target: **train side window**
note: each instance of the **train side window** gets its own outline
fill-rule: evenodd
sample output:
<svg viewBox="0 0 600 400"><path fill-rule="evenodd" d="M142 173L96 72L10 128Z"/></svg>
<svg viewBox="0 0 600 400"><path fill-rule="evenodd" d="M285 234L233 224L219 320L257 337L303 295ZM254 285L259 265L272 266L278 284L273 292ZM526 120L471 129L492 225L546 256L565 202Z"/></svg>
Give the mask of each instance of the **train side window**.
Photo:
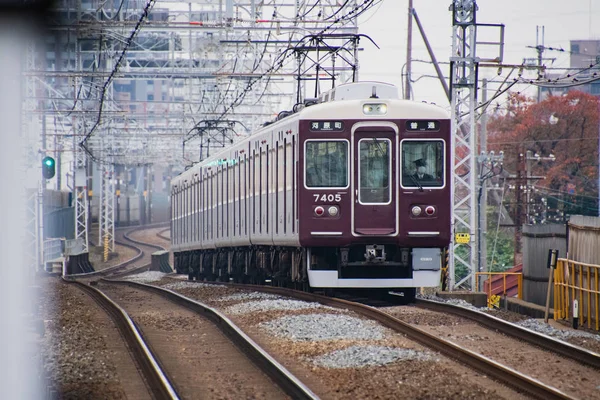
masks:
<svg viewBox="0 0 600 400"><path fill-rule="evenodd" d="M445 148L444 141L440 140L415 140L407 139L402 141L401 147L402 177L402 187L430 187L435 188L444 186L445 171L444 168Z"/></svg>
<svg viewBox="0 0 600 400"><path fill-rule="evenodd" d="M329 141L319 140L307 140L305 143L305 186L308 188L343 188L348 187L348 141L344 140L333 140Z"/></svg>

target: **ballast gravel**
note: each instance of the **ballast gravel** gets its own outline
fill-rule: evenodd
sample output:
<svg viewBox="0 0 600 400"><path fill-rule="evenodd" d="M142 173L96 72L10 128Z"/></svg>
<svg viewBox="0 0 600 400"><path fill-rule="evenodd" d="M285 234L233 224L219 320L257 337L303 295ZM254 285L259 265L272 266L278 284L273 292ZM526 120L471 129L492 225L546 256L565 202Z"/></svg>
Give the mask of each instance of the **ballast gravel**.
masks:
<svg viewBox="0 0 600 400"><path fill-rule="evenodd" d="M280 310L293 310L316 309L325 309L336 310L336 309L322 305L318 303L294 300L276 299L269 300L251 301L249 302L236 304L226 308L225 312L236 315L257 312Z"/></svg>
<svg viewBox="0 0 600 400"><path fill-rule="evenodd" d="M278 337L286 338L295 341L314 341L337 340L379 340L384 338L385 332L385 328L373 321L365 320L345 315L319 314L304 314L302 315L292 315L286 316L270 321L259 324L259 327Z"/></svg>
<svg viewBox="0 0 600 400"><path fill-rule="evenodd" d="M163 288L176 291L178 290L189 289L195 289L201 287L214 287L215 285L208 284L195 282L182 281L178 281L176 282L168 283L160 286Z"/></svg>
<svg viewBox="0 0 600 400"><path fill-rule="evenodd" d="M518 314L509 312L499 309L490 309L486 307L480 308L476 307L461 299L445 299L432 295L416 296L420 298L447 304L455 305L489 314L542 334L553 337L557 339L587 348L592 351L597 351L600 346L600 335L582 330L564 329L557 329L551 325L539 320L528 318Z"/></svg>
<svg viewBox="0 0 600 400"><path fill-rule="evenodd" d="M480 311L484 310L488 310L486 306L484 309L473 306L471 303L461 299L446 298L442 298L435 295L417 295L416 297L419 299L427 300L453 305L460 306L468 309Z"/></svg>
<svg viewBox="0 0 600 400"><path fill-rule="evenodd" d="M159 281L164 278L166 274L162 272L156 271L148 271L128 276L125 278L126 280L141 283L148 283L155 282Z"/></svg>
<svg viewBox="0 0 600 400"><path fill-rule="evenodd" d="M535 319L529 319L516 323L518 325L545 335L557 338L557 339L564 340L571 338L582 338L594 340L600 342L600 335L587 332L583 331L569 330L565 330L557 329L546 323L539 321Z"/></svg>
<svg viewBox="0 0 600 400"><path fill-rule="evenodd" d="M355 345L347 348L334 351L312 359L312 363L317 366L328 368L356 368L370 366L382 366L397 361L411 361L415 360L422 361L440 361L434 354L428 352L382 346L363 346Z"/></svg>
<svg viewBox="0 0 600 400"><path fill-rule="evenodd" d="M244 292L240 293L236 293L218 298L214 301L221 302L237 301L256 300L264 300L281 299L281 297L273 294L260 292Z"/></svg>

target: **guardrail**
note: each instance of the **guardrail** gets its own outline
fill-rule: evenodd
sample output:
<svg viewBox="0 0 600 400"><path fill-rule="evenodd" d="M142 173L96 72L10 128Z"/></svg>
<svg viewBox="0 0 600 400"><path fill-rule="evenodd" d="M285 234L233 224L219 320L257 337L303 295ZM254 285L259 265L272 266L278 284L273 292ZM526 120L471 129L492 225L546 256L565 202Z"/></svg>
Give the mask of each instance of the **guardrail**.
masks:
<svg viewBox="0 0 600 400"><path fill-rule="evenodd" d="M496 292L497 292L506 296L508 294L508 290L514 288L514 282L507 282L507 277L516 277L517 281L517 297L522 300L523 294L523 274L515 272L475 272L477 287L479 287L480 282L479 278L483 276L488 278L485 282L485 291L488 296L488 307L490 308L499 307L499 302L500 298ZM502 277L502 285L496 285L500 281L492 279L494 276L498 276ZM501 291L494 289L494 285L497 289L499 286L503 289Z"/></svg>
<svg viewBox="0 0 600 400"><path fill-rule="evenodd" d="M600 320L599 316L600 308L600 265L587 264L566 259L558 258L557 267L554 271L554 319L557 320L561 319L573 322L573 318L578 318L580 325L587 324L587 327L591 329L600 330ZM573 306L574 300L577 300L577 310L576 315L573 315Z"/></svg>

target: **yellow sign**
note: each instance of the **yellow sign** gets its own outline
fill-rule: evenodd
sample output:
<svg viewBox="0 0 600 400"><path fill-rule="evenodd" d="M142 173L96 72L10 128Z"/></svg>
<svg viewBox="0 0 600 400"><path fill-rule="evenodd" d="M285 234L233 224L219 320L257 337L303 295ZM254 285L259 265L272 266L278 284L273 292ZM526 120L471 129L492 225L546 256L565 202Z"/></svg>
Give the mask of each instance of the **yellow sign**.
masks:
<svg viewBox="0 0 600 400"><path fill-rule="evenodd" d="M466 244L470 242L470 234L468 233L456 233L455 236L455 242L461 244Z"/></svg>
<svg viewBox="0 0 600 400"><path fill-rule="evenodd" d="M489 309L498 308L500 307L500 296L496 295L491 295L488 299L487 304L488 302L488 307Z"/></svg>
<svg viewBox="0 0 600 400"><path fill-rule="evenodd" d="M116 191L116 195L119 196L120 196L121 193L120 190L117 189Z"/></svg>

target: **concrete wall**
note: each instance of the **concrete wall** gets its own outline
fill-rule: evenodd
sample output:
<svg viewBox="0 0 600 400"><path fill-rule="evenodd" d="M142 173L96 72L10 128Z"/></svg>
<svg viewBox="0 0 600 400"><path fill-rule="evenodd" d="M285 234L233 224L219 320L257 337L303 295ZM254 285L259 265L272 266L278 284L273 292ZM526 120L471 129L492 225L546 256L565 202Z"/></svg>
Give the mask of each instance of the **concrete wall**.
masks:
<svg viewBox="0 0 600 400"><path fill-rule="evenodd" d="M545 305L547 293L549 270L547 267L548 253L550 249L559 249L559 257L566 257L567 239L566 225L558 224L551 225L524 225L523 230L523 300L540 305ZM551 296L551 306L554 300Z"/></svg>
<svg viewBox="0 0 600 400"><path fill-rule="evenodd" d="M573 215L568 222L569 232L568 242L569 255L569 259L580 262L589 264L600 265L600 217Z"/></svg>
<svg viewBox="0 0 600 400"><path fill-rule="evenodd" d="M75 212L73 207L64 208L58 209L44 215L44 238L59 238L74 239L75 231Z"/></svg>

